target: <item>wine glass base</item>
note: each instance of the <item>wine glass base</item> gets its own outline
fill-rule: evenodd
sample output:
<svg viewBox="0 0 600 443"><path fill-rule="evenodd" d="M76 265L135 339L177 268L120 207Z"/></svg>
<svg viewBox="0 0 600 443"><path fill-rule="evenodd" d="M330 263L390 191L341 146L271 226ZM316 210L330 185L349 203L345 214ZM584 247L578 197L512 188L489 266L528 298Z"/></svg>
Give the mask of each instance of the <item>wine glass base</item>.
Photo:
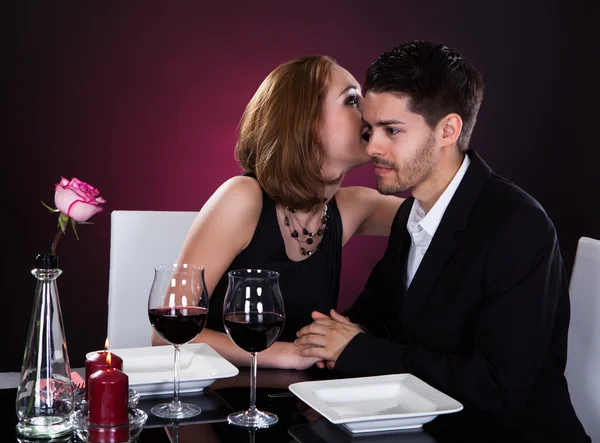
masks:
<svg viewBox="0 0 600 443"><path fill-rule="evenodd" d="M179 405L175 405L171 403L165 403L154 406L150 409L152 414L161 418L172 419L183 419L192 417L201 414L201 408L195 405L186 403L182 403Z"/></svg>
<svg viewBox="0 0 600 443"><path fill-rule="evenodd" d="M240 411L233 413L228 416L228 423L234 425L247 428L266 428L278 423L278 416L272 413L260 411L255 409L255 410Z"/></svg>

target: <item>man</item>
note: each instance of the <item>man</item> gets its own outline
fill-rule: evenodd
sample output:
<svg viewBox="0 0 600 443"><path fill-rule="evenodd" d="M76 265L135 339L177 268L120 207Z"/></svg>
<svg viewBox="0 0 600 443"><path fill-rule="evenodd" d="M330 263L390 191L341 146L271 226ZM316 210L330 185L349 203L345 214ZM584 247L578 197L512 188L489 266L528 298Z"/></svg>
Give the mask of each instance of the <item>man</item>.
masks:
<svg viewBox="0 0 600 443"><path fill-rule="evenodd" d="M554 227L539 203L513 183L493 173L476 152L468 147L484 91L482 76L457 51L425 41L415 41L401 45L375 59L366 74L363 110L368 152L374 164L378 190L385 195L410 190L412 196L398 209L384 257L374 268L364 290L344 316L332 311L330 317L314 312L312 324L298 331L297 345L307 346L302 354L321 358L342 376L361 376L409 372L463 403L465 411L437 418L430 427L455 427L451 435L463 441L545 441L590 442L572 408L564 375L569 317L569 301L567 280Z"/></svg>

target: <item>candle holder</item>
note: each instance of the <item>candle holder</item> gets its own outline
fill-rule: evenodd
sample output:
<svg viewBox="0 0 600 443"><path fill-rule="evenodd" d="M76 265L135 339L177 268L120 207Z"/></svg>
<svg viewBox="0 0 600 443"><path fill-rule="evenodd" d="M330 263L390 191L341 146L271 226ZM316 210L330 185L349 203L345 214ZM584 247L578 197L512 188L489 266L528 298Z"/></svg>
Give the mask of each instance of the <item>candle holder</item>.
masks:
<svg viewBox="0 0 600 443"><path fill-rule="evenodd" d="M73 437L72 433L65 436L50 439L50 440L45 439L41 440L37 438L32 438L24 437L20 435L16 435L16 443L38 443L42 442L61 443L73 443Z"/></svg>
<svg viewBox="0 0 600 443"><path fill-rule="evenodd" d="M79 439L86 443L125 443L133 441L141 432L148 416L142 409L130 409L128 412L128 423L120 425L98 425L89 423L89 412L87 406L72 413L71 419L75 433Z"/></svg>
<svg viewBox="0 0 600 443"><path fill-rule="evenodd" d="M86 392L85 388L74 388L73 392L74 394L74 409L77 410L87 407L88 403L85 397ZM128 393L128 406L131 410L136 408L140 398L140 394L132 388L129 388Z"/></svg>

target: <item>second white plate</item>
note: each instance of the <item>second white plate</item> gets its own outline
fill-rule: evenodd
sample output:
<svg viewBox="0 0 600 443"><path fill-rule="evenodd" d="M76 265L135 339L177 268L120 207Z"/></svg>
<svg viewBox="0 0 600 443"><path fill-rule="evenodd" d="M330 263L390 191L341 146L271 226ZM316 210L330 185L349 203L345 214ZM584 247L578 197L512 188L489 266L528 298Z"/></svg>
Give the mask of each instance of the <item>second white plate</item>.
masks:
<svg viewBox="0 0 600 443"><path fill-rule="evenodd" d="M340 424L353 433L364 433L418 428L441 414L457 412L463 409L462 404L411 374L405 373L371 377L340 379L294 383L288 387L298 397L334 424Z"/></svg>
<svg viewBox="0 0 600 443"><path fill-rule="evenodd" d="M136 390L142 396L153 396L172 395L174 387L174 346L152 346L150 347L111 349L109 350L123 359L123 371L129 376L129 387ZM193 343L182 346L180 356L180 390L181 394L201 391L218 379L232 377L238 374L239 370L207 344L203 343ZM92 354L97 351L86 354L86 358Z"/></svg>

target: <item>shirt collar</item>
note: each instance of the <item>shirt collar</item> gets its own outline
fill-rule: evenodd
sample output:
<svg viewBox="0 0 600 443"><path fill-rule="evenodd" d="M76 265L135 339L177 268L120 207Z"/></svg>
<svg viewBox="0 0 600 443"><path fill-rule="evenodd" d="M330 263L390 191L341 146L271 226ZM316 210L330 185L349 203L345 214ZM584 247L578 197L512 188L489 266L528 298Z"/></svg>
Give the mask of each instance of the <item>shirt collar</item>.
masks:
<svg viewBox="0 0 600 443"><path fill-rule="evenodd" d="M415 199L411 208L407 222L407 228L411 235L422 230L422 228L420 225L421 220L425 217L425 211L421 206L416 199Z"/></svg>
<svg viewBox="0 0 600 443"><path fill-rule="evenodd" d="M465 155L463 162L452 180L430 210L418 223L431 237L433 237L450 202L462 180L467 170L470 163L470 159L468 155ZM413 206L418 205L422 212L424 212L416 199Z"/></svg>

